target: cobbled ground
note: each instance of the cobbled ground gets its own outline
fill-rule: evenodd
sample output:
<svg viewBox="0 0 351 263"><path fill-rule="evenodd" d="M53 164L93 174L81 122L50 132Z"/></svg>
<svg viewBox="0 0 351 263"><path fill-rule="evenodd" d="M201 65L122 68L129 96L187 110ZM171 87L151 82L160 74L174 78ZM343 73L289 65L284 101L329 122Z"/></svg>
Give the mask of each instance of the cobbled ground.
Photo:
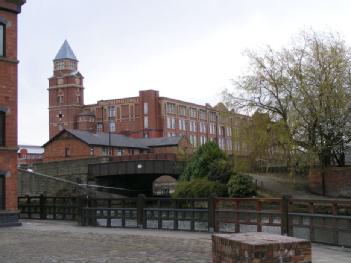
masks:
<svg viewBox="0 0 351 263"><path fill-rule="evenodd" d="M17 227L0 228L0 263L76 263L87 262L108 263L112 262L123 263L137 263L141 262L164 263L211 263L211 235L207 233L202 233L132 229L85 227L81 227L73 222L29 220L22 220L23 226ZM351 263L351 249L318 245L313 244L313 263Z"/></svg>

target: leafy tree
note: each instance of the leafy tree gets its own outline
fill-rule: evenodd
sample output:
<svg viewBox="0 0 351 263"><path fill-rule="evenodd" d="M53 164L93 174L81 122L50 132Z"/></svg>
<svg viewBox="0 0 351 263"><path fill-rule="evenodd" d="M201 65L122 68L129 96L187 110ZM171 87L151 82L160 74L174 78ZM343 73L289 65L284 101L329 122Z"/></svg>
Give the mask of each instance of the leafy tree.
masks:
<svg viewBox="0 0 351 263"><path fill-rule="evenodd" d="M220 149L216 143L212 142L208 142L199 147L199 148L194 154L190 161L187 164L184 171L181 176L181 180L185 180L188 181L199 178L206 178L212 181L216 181L221 183L226 184L232 172L232 168L229 162L226 154Z"/></svg>
<svg viewBox="0 0 351 263"><path fill-rule="evenodd" d="M256 193L255 187L250 177L245 175L239 174L233 174L230 178L229 182L228 183L228 195L231 197L251 197L257 194Z"/></svg>
<svg viewBox="0 0 351 263"><path fill-rule="evenodd" d="M322 169L335 163L340 166L344 165L345 145L351 141L351 130L349 126L350 115L351 69L350 50L337 35L311 32L309 33L303 32L297 40L291 47L276 51L268 47L264 54L260 54L253 52L248 52L250 63L249 72L234 82L235 88L242 93L238 96L226 91L224 93L226 101L232 108L244 108L250 110L258 110L263 113L267 113L274 122L279 123L284 138L281 142L289 154L287 158L291 161L291 154L296 151L307 153L312 159L317 158Z"/></svg>
<svg viewBox="0 0 351 263"><path fill-rule="evenodd" d="M227 196L227 186L218 182L210 181L205 178L197 178L190 181L180 181L177 185L175 191L171 197L178 198L207 198L212 196L215 197L220 197Z"/></svg>
<svg viewBox="0 0 351 263"><path fill-rule="evenodd" d="M250 120L242 123L241 124L242 141L244 142L249 159L252 164L254 164L258 162L263 163L272 163L272 161L277 161L284 162L286 159L286 151L284 143L286 139L285 136L284 131L281 126L281 122L276 122L271 120L269 114L257 111L252 115Z"/></svg>

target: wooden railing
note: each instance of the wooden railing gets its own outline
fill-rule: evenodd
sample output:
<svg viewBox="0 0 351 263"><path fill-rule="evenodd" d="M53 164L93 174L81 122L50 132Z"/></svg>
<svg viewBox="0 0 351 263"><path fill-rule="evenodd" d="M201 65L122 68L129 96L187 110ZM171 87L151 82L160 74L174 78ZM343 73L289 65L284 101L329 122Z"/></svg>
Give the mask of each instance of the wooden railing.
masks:
<svg viewBox="0 0 351 263"><path fill-rule="evenodd" d="M214 204L215 232L237 232L235 233L252 231L263 232L272 232L276 233L287 234L286 218L286 214L282 213L287 210L284 207L284 199L278 198L264 199L266 198L216 198Z"/></svg>
<svg viewBox="0 0 351 263"><path fill-rule="evenodd" d="M316 242L346 246L351 247L351 200L323 200L317 199L313 200L297 199L289 199L289 235L304 238Z"/></svg>
<svg viewBox="0 0 351 263"><path fill-rule="evenodd" d="M19 197L20 218L37 219L49 219L76 220L82 225L110 227L129 227L149 229L161 229L218 232L250 232L254 231L288 235L307 239L316 242L338 245L351 247L351 200L314 200L283 198L226 198L192 199L148 198L140 195L136 198L97 199L84 197L80 198L68 197L49 197L43 196L33 196Z"/></svg>
<svg viewBox="0 0 351 263"><path fill-rule="evenodd" d="M18 197L18 207L20 211L20 218L25 219L42 219L65 220L75 220L78 213L77 203L78 199L75 197L49 197L42 195L38 196L30 196Z"/></svg>

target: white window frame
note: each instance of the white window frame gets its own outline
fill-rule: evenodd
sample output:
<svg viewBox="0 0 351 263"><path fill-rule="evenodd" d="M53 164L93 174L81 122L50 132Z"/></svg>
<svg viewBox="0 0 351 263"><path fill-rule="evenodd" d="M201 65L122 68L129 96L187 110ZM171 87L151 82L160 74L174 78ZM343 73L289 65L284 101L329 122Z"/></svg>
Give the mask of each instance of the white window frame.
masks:
<svg viewBox="0 0 351 263"><path fill-rule="evenodd" d="M112 132L116 132L116 123L114 121L110 121L109 124L109 131Z"/></svg>
<svg viewBox="0 0 351 263"><path fill-rule="evenodd" d="M143 104L144 110L144 115L148 115L148 111L149 107L148 106L148 102L144 102L144 106Z"/></svg>

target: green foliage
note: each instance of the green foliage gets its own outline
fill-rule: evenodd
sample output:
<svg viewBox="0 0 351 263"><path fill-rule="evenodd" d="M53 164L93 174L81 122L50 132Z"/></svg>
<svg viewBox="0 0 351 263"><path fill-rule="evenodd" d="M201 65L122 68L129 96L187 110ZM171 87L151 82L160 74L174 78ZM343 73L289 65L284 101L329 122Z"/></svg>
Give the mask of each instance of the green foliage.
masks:
<svg viewBox="0 0 351 263"><path fill-rule="evenodd" d="M227 183L228 191L228 195L231 197L251 197L257 194L256 193L255 187L250 177L245 175L239 174L233 174L230 178L228 184Z"/></svg>
<svg viewBox="0 0 351 263"><path fill-rule="evenodd" d="M218 182L210 181L205 178L198 178L190 181L182 181L178 182L175 191L172 196L174 198L207 198L212 196L216 197L220 197L227 196L227 186Z"/></svg>
<svg viewBox="0 0 351 263"><path fill-rule="evenodd" d="M235 156L234 163L234 171L237 172L249 172L253 170L254 168L253 164L255 164L248 158L247 158L239 156Z"/></svg>
<svg viewBox="0 0 351 263"><path fill-rule="evenodd" d="M195 179L202 178L206 178L212 181L216 181L225 184L227 183L229 178L232 171L232 167L228 161L227 155L220 149L216 143L212 142L207 142L200 147L194 154L192 158L187 164L183 173L181 176L181 180L189 181Z"/></svg>
<svg viewBox="0 0 351 263"><path fill-rule="evenodd" d="M269 47L262 54L255 52L248 52L250 67L247 73L234 81L235 89L234 93L224 92L224 99L231 108L237 109L256 110L262 113L266 113L278 125L275 139L283 146L287 154L287 163L291 163L293 154L297 151L307 153L307 157L318 158L321 167L327 167L334 164L345 166L345 147L351 140L351 131L349 121L351 117L350 105L351 91L351 80L350 76L351 68L351 50L337 34L327 33L319 33L313 32L304 32L296 39L291 47L275 50ZM270 142L267 132L263 129L260 136L255 136L258 144L264 145ZM256 123L260 126L269 123L263 119Z"/></svg>

